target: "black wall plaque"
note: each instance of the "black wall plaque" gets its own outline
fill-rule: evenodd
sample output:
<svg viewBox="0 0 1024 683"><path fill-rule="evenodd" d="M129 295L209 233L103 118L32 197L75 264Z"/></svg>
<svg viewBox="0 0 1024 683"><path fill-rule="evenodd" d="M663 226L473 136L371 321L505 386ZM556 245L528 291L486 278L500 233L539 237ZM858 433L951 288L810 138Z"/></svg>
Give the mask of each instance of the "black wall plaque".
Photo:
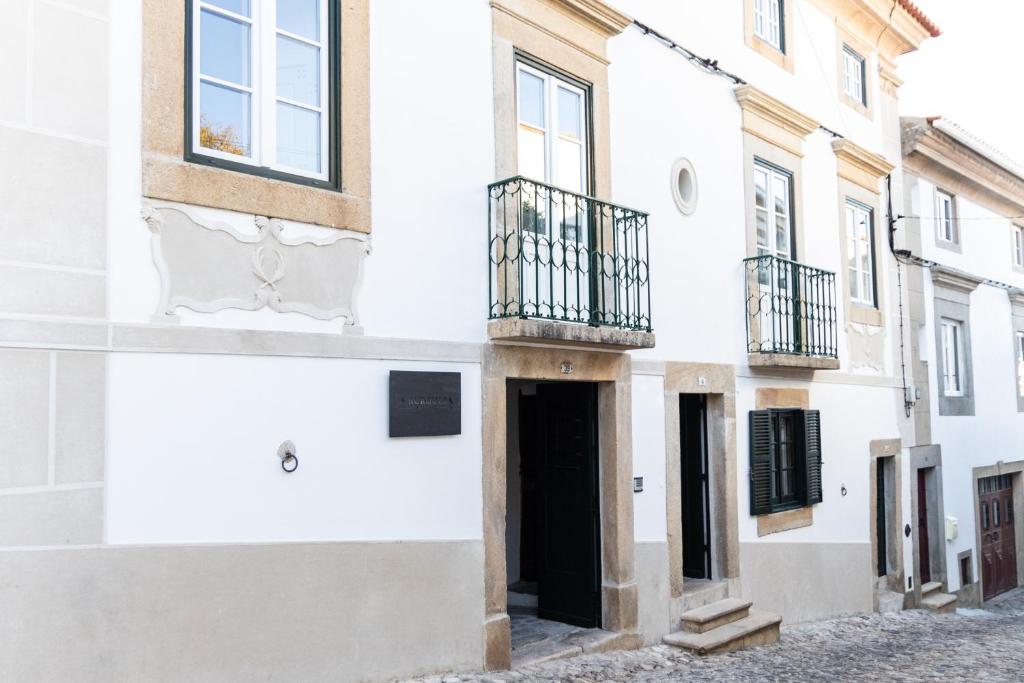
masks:
<svg viewBox="0 0 1024 683"><path fill-rule="evenodd" d="M461 434L461 374L456 372L429 372L391 371L389 381L389 437L454 435Z"/></svg>

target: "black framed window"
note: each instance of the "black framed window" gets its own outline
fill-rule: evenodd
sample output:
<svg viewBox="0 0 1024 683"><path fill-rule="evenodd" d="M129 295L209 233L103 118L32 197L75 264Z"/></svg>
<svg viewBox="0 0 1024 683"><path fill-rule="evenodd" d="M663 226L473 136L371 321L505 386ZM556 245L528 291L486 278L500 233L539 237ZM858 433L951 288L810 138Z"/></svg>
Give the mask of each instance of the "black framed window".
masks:
<svg viewBox="0 0 1024 683"><path fill-rule="evenodd" d="M845 94L863 105L867 106L866 67L866 61L864 57L845 44L843 50L843 87Z"/></svg>
<svg viewBox="0 0 1024 683"><path fill-rule="evenodd" d="M751 514L758 515L811 505L822 502L820 430L820 412L815 410L783 409L750 411L750 486Z"/></svg>
<svg viewBox="0 0 1024 683"><path fill-rule="evenodd" d="M339 190L339 108L340 53L339 0L186 0L185 160L252 174Z"/></svg>

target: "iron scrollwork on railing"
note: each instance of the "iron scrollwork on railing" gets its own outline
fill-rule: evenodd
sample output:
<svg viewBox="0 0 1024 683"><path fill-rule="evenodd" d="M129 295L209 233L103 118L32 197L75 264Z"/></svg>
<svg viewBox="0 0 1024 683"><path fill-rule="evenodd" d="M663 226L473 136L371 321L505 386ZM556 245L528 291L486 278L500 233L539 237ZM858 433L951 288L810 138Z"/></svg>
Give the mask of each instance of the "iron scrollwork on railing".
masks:
<svg viewBox="0 0 1024 683"><path fill-rule="evenodd" d="M796 355L837 358L837 317L834 273L771 255L763 255L744 259L745 266L747 317L746 323L748 352Z"/></svg>
<svg viewBox="0 0 1024 683"><path fill-rule="evenodd" d="M489 185L489 318L532 318L651 331L647 214L518 176Z"/></svg>

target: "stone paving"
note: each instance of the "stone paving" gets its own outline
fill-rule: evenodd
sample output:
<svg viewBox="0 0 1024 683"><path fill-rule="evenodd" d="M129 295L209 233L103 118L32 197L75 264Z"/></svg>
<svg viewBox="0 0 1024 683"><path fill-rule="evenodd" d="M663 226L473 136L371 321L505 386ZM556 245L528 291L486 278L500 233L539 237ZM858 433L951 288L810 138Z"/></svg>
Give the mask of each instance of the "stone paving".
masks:
<svg viewBox="0 0 1024 683"><path fill-rule="evenodd" d="M666 681L941 681L1024 681L1024 589L1018 589L987 603L984 609L960 609L956 614L938 615L920 610L853 616L783 628L779 644L702 658L662 644L634 651L588 655L527 666L515 671L452 675L420 679L425 683L486 683L512 681L593 683L609 681L661 682Z"/></svg>

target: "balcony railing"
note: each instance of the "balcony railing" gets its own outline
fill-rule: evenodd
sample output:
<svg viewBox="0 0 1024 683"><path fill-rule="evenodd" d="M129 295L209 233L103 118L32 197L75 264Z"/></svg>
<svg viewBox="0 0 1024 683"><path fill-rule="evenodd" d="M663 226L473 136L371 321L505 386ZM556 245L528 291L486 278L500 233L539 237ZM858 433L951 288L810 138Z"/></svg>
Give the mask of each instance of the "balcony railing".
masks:
<svg viewBox="0 0 1024 683"><path fill-rule="evenodd" d="M489 185L489 318L531 318L647 331L651 331L647 214L518 176Z"/></svg>
<svg viewBox="0 0 1024 683"><path fill-rule="evenodd" d="M835 274L771 255L764 255L745 259L748 352L752 354L781 354L827 358L837 358L837 320L835 286Z"/></svg>

